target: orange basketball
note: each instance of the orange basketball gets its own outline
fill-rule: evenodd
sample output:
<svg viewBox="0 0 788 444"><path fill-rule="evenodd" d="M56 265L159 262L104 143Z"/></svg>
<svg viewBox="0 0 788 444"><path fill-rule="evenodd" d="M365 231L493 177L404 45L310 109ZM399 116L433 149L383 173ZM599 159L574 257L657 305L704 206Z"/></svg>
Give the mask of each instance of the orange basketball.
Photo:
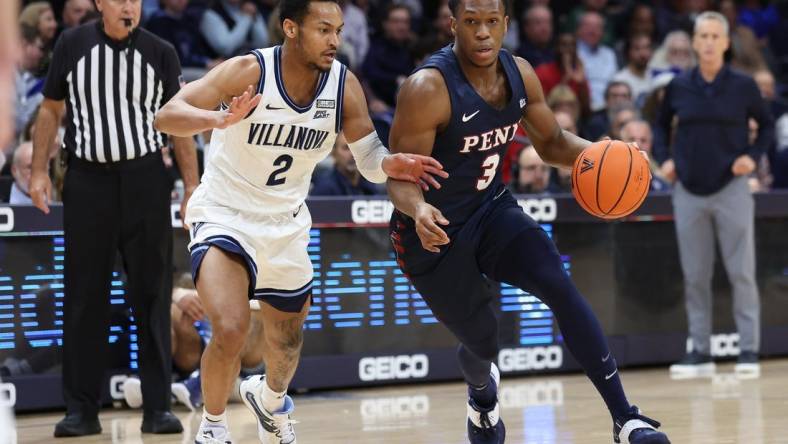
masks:
<svg viewBox="0 0 788 444"><path fill-rule="evenodd" d="M578 203L590 214L605 219L615 219L629 215L640 206L648 193L651 177L648 162L635 146L616 140L603 140L589 145L576 159L572 173L572 192Z"/></svg>

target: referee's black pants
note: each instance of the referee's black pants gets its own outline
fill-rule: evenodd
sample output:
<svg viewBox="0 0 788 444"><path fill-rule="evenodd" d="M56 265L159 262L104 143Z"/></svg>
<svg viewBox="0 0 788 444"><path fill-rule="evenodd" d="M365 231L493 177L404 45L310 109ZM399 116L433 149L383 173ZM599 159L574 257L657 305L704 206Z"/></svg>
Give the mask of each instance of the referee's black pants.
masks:
<svg viewBox="0 0 788 444"><path fill-rule="evenodd" d="M137 328L139 351L139 373L141 381L144 410L149 412L170 409L171 357L170 328L170 311L172 279L172 229L169 209L171 184L160 155L158 151L140 158L111 165L92 163L72 157L66 174L63 193L65 246L65 286L63 352L63 389L68 413L80 413L88 417L97 415L100 407L100 395L107 367L111 276L118 250L120 251L127 278L127 298L131 304Z"/></svg>

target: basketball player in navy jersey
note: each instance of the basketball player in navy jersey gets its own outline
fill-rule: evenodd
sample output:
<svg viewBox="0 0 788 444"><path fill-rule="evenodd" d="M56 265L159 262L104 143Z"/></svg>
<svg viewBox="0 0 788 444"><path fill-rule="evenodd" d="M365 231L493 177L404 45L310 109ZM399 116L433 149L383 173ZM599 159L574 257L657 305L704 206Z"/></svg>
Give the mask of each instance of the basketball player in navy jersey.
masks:
<svg viewBox="0 0 788 444"><path fill-rule="evenodd" d="M613 419L614 442L633 444L669 444L668 436L656 430L660 423L641 415L638 409L628 403L616 367L598 321L567 275L555 246L541 227L525 214L500 180L500 161L518 126L522 123L541 158L552 165L570 167L589 142L560 129L546 102L538 79L529 63L500 48L508 23L504 0L449 0L455 43L433 54L401 87L390 137L392 151L430 155L439 160L450 175L440 188L424 192L416 185L389 179L387 188L396 208L391 221L391 236L400 266L440 321L459 339L458 359L468 387L467 420L468 437L472 443L504 443L505 431L496 396L500 375L493 362L498 354L498 326L483 276L534 292L554 312L568 347L604 399Z"/></svg>
<svg viewBox="0 0 788 444"><path fill-rule="evenodd" d="M249 299L261 299L266 375L256 375L242 382L240 389L243 401L258 419L258 436L264 444L296 444L296 437L290 416L295 406L286 391L296 369L303 339L303 324L310 307L313 270L307 251L311 218L305 203L314 166L331 152L336 136L342 130L361 172L368 180L381 183L389 177L438 187L432 175L446 176L432 157L410 154L390 154L376 135L358 79L335 58L343 23L342 11L336 0L280 0L280 20L286 43L228 60L202 78L185 86L157 114L155 126L171 135L188 136L213 128L210 156L201 183L190 199L185 221L191 226L192 275L212 326L212 339L203 353L201 364L204 412L195 443L231 443L225 415L227 395L240 366L239 359L249 327Z"/></svg>

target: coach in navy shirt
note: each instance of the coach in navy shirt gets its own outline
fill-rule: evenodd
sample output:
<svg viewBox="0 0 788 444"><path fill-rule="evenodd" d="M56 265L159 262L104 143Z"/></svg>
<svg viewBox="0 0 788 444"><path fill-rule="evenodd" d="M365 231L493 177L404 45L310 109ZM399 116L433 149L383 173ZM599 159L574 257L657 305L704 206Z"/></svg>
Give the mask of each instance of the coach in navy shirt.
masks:
<svg viewBox="0 0 788 444"><path fill-rule="evenodd" d="M712 294L711 285L715 255L715 236L719 243L722 257L733 289L735 320L739 331L741 352L736 368L737 373L758 374L760 311L758 291L755 280L754 229L754 201L748 187L747 176L755 170L758 161L775 136L773 121L753 79L724 65L724 53L729 45L729 26L724 16L715 12L704 12L696 20L692 46L698 55L699 66L676 77L668 86L657 124L657 143L654 154L668 178L678 178L673 195L674 214L684 281L689 330L694 350L672 368L670 372L686 376L697 376L714 370L710 347ZM748 118L755 118L759 128L757 138L753 145L748 144ZM677 118L672 154L667 148L675 116Z"/></svg>

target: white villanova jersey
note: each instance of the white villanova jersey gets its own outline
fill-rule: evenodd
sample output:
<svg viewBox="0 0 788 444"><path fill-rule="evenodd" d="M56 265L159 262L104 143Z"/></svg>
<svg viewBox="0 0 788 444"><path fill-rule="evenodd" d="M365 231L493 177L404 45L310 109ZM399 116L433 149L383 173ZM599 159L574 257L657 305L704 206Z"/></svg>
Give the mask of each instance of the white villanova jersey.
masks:
<svg viewBox="0 0 788 444"><path fill-rule="evenodd" d="M188 222L210 221L209 207L220 206L236 210L241 214L264 215L298 211L307 196L314 167L331 152L337 134L341 128L341 117L346 67L335 60L330 70L320 74L315 97L309 105L302 108L292 101L285 90L281 72L281 46L253 51L261 65L262 74L257 90L263 94L259 105L243 120L223 130L214 130L206 163L206 168L200 185L189 203Z"/></svg>

